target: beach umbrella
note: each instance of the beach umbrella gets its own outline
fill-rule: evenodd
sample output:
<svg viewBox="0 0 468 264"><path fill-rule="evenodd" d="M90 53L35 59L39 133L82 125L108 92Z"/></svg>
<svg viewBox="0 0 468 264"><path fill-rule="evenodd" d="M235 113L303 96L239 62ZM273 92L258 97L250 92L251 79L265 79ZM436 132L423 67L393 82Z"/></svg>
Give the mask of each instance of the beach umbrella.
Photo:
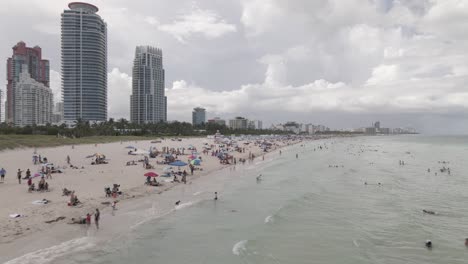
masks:
<svg viewBox="0 0 468 264"><path fill-rule="evenodd" d="M148 172L143 175L146 177L158 177L159 175L157 173L153 172Z"/></svg>
<svg viewBox="0 0 468 264"><path fill-rule="evenodd" d="M178 160L176 161L175 161L171 163L168 164L171 166L175 166L180 167L188 165L188 164L182 161Z"/></svg>
<svg viewBox="0 0 468 264"><path fill-rule="evenodd" d="M201 164L201 160L199 159L195 159L191 161L192 166L193 165L197 165L197 166Z"/></svg>

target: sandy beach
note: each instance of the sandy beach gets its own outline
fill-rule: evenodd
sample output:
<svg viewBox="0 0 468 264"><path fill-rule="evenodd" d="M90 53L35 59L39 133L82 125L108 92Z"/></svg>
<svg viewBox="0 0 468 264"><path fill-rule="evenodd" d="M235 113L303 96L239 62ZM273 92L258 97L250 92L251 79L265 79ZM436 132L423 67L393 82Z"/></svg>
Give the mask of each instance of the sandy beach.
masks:
<svg viewBox="0 0 468 264"><path fill-rule="evenodd" d="M7 171L4 183L0 183L0 199L2 203L0 210L0 227L1 231L0 244L6 250L21 241L28 241L29 237L37 238L42 231L54 229L72 232L76 229L78 225L67 225L71 218L77 218L82 217L98 208L105 214L113 210L109 203L115 200L119 200L118 207L123 206L133 200L150 195L157 194L163 195L182 183L172 183L172 177L156 177L164 185L159 187L145 185L146 178L144 174L151 171L162 174L166 165L156 163L164 160L163 155L148 160L155 169L145 169L139 160L143 159L144 155L129 155L127 146L132 146L139 150L148 150L151 146L161 151L163 147L174 148L185 148L184 155L177 156L180 161L188 162L192 150L188 150L190 145L197 149L197 156L202 156L201 170L195 170L192 176L188 166L180 169L188 171L187 184L190 184L198 178L229 166L221 163L217 157L211 155L211 151L219 150L219 145L215 143L213 139L201 138L186 138L179 140L167 139L152 144L150 140L89 145L64 146L52 148L28 149L9 150L0 153L1 166ZM61 168L62 173L52 173L52 179L47 179L50 191L46 192L28 192L27 179L18 184L17 170L21 169L24 178L26 169L30 169L33 175L41 170L41 164L34 165L32 158L34 152L46 158L57 167ZM237 159L248 159L250 152L260 160L266 152L252 141L238 141L237 145L246 151L240 152L234 150L229 153ZM63 187L74 191L82 203L77 206L68 206L69 197L61 195ZM105 196L104 187L110 187L114 184L119 184L122 195L115 198ZM108 164L90 165L94 158L85 158L96 153L105 154ZM273 142L270 152L287 145L299 142L277 140ZM49 200L49 204L34 204L34 202L43 199ZM203 146L213 147L208 153L202 154ZM136 161L137 165L126 166L127 161ZM41 177L34 177L33 182L37 186ZM66 156L70 156L70 163L77 168L70 168ZM19 218L11 218L11 214L21 214ZM174 166L175 171L179 170Z"/></svg>

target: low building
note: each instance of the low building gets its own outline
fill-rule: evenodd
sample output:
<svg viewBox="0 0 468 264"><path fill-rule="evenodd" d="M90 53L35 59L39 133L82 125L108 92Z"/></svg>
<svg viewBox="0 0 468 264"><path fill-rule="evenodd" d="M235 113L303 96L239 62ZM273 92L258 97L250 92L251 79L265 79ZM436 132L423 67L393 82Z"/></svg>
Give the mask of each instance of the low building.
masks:
<svg viewBox="0 0 468 264"><path fill-rule="evenodd" d="M226 121L225 120L220 118L221 117L215 117L212 119L210 119L206 122L211 123L213 123L224 126L226 125Z"/></svg>
<svg viewBox="0 0 468 264"><path fill-rule="evenodd" d="M52 122L53 104L53 94L50 88L32 78L27 70L27 66L24 66L20 76L19 81L16 86L15 95L15 125L21 127L29 125L45 125Z"/></svg>

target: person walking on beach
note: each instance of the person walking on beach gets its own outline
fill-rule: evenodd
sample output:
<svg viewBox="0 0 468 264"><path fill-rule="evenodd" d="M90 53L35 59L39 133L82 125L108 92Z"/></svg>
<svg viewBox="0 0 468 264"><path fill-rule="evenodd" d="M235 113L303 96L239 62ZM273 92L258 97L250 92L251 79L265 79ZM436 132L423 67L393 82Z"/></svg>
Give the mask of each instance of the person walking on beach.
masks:
<svg viewBox="0 0 468 264"><path fill-rule="evenodd" d="M70 165L70 157L68 154L66 160L68 165L69 163Z"/></svg>
<svg viewBox="0 0 468 264"><path fill-rule="evenodd" d="M6 174L6 170L3 168L1 168L0 173L0 175L1 179L0 179L2 183L4 182L5 174Z"/></svg>
<svg viewBox="0 0 468 264"><path fill-rule="evenodd" d="M96 208L96 211L94 215L95 223L97 228L99 229L99 227L100 213L99 209Z"/></svg>
<svg viewBox="0 0 468 264"><path fill-rule="evenodd" d="M296 160L298 158L298 154L296 154Z"/></svg>
<svg viewBox="0 0 468 264"><path fill-rule="evenodd" d="M18 168L17 176L19 184L21 184L22 171L19 169Z"/></svg>

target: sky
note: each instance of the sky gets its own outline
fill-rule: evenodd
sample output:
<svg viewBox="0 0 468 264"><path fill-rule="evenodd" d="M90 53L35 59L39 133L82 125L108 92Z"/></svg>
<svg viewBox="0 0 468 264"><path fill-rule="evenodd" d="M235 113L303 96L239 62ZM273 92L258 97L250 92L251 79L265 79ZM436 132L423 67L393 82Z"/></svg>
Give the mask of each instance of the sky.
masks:
<svg viewBox="0 0 468 264"><path fill-rule="evenodd" d="M99 7L99 14L108 24L108 94L109 118L129 118L129 100L133 57L136 45L151 45L162 49L166 80L165 86L168 99L168 120L191 121L191 112L194 107L201 106L207 109L208 117L220 116L227 119L237 116L263 120L265 125L293 120L306 123L323 124L333 128L354 128L368 126L379 119L384 127L414 127L425 134L466 134L468 130L468 33L468 0L222 0L178 1L160 0L91 0L87 1ZM58 101L60 97L60 15L67 6L69 1L55 0L3 0L0 9L0 58L5 61L12 53L11 48L22 39L29 46L39 45L43 50L43 57L50 60L51 87ZM0 63L0 79L6 88L5 63Z"/></svg>

